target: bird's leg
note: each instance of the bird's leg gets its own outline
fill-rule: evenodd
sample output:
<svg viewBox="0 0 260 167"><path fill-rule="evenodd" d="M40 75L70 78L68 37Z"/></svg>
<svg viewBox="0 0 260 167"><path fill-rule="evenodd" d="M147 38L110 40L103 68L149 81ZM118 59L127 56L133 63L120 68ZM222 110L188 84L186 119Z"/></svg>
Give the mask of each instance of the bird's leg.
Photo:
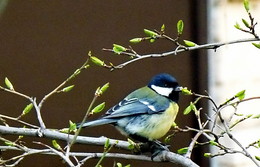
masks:
<svg viewBox="0 0 260 167"><path fill-rule="evenodd" d="M170 146L168 145L166 145L161 142L157 140L153 140L155 141L148 141L144 143L137 143L134 149L132 150L134 154L143 154L141 153L151 152L152 156L151 154L151 158L153 161L153 158L160 154L163 151L169 151L168 147Z"/></svg>
<svg viewBox="0 0 260 167"><path fill-rule="evenodd" d="M166 145L161 142L157 140L153 141L149 141L150 145L150 150L152 155L151 158L153 161L153 158L160 154L162 151L169 151L168 147L170 146L168 145Z"/></svg>

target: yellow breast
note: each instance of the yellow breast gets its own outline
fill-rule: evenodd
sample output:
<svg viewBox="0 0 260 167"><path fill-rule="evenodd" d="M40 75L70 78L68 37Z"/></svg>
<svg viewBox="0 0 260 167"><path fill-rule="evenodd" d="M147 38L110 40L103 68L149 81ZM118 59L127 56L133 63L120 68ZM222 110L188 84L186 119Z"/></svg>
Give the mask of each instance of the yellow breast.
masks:
<svg viewBox="0 0 260 167"><path fill-rule="evenodd" d="M153 140L158 139L164 136L170 129L175 119L178 112L179 107L178 107L177 103L170 103L170 105L168 109L164 112L159 114L152 114L147 121L147 126L142 129L138 134L141 136L145 136L146 137L150 140Z"/></svg>

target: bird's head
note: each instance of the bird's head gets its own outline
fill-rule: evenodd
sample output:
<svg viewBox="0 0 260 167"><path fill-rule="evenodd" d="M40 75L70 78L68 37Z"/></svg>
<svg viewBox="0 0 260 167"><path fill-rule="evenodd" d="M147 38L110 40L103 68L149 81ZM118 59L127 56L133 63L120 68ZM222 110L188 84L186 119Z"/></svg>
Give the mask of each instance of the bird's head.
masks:
<svg viewBox="0 0 260 167"><path fill-rule="evenodd" d="M168 98L172 100L173 101L178 102L179 97L179 93L182 89L182 87L180 87L176 79L172 76L166 73L162 73L157 75L152 78L148 85L148 87L152 89L159 94Z"/></svg>

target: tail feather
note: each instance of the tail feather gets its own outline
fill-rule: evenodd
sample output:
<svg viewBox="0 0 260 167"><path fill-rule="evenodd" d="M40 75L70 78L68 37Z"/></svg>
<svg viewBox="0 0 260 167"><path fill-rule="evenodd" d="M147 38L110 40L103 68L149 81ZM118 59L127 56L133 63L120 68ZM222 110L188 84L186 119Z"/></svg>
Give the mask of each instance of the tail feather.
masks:
<svg viewBox="0 0 260 167"><path fill-rule="evenodd" d="M97 120L91 121L83 123L82 127L84 128L87 127L92 127L102 125L115 123L117 121L114 119L99 119ZM79 128L81 123L78 123L77 126L77 128Z"/></svg>

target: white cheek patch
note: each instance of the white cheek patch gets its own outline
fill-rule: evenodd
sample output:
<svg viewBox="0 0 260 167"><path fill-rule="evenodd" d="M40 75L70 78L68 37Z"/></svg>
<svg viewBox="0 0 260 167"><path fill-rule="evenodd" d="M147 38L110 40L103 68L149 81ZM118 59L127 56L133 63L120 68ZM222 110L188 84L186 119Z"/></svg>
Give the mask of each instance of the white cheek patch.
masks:
<svg viewBox="0 0 260 167"><path fill-rule="evenodd" d="M172 93L173 89L174 88L161 87L153 85L151 85L151 88L155 90L158 94L165 96L167 96L167 97Z"/></svg>

